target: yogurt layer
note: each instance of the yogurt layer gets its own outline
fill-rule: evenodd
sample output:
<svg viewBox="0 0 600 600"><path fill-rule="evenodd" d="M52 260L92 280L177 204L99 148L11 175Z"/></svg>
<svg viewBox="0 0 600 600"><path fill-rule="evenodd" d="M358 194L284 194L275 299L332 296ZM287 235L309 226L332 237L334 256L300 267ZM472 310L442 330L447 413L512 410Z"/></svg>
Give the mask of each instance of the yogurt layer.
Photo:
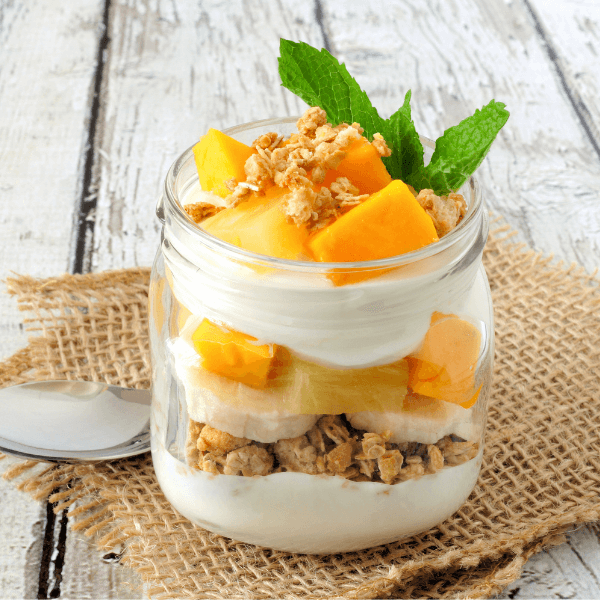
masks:
<svg viewBox="0 0 600 600"><path fill-rule="evenodd" d="M464 503L474 486L480 469L482 453L466 463L394 485L370 482L352 482L336 476L317 476L300 473L279 473L253 478L211 474L193 469L174 458L153 438L153 462L160 485L168 500L181 514L210 531L244 542L290 552L323 554L353 551L394 541L424 531L448 518Z"/></svg>
<svg viewBox="0 0 600 600"><path fill-rule="evenodd" d="M448 274L448 257L433 257L424 264L408 264L375 278L354 285L334 286L327 276L327 270L318 263L299 263L265 258L264 262L236 255L237 250L207 234L187 235L183 232L163 248L169 281L176 299L191 312L255 337L263 343L273 343L284 346L303 358L326 365L351 368L388 364L415 351L423 340L434 311L458 314L470 294L477 294L476 305L487 306L484 280L479 276L472 288L477 272L477 262ZM462 250L457 248L455 262L463 260Z"/></svg>

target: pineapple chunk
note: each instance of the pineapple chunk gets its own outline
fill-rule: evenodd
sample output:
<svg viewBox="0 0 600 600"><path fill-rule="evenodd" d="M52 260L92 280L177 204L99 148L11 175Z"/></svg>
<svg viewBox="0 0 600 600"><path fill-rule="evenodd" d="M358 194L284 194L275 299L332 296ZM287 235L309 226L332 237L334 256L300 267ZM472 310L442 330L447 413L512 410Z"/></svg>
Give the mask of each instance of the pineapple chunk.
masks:
<svg viewBox="0 0 600 600"><path fill-rule="evenodd" d="M201 186L203 190L212 192L224 198L232 192L223 183L234 177L238 183L246 180L246 176L244 168L246 160L257 151L252 148L238 141L215 129L210 129L193 148L194 156Z"/></svg>
<svg viewBox="0 0 600 600"><path fill-rule="evenodd" d="M256 344L256 338L230 329L218 326L205 318L192 335L192 340L194 347L202 359L202 365L204 369L252 387L260 388L265 386L275 351L274 344Z"/></svg>
<svg viewBox="0 0 600 600"><path fill-rule="evenodd" d="M481 386L475 390L475 372L480 351L481 335L478 329L472 324L454 315L448 315L441 313L433 313L431 324L420 349L408 359L410 369L409 386L415 393L460 405L468 409L476 402Z"/></svg>
<svg viewBox="0 0 600 600"><path fill-rule="evenodd" d="M358 188L360 194L374 194L391 183L392 179L385 166L378 152L364 137L353 143L348 150L346 156L336 170L329 170L322 185L329 187L338 177L346 177Z"/></svg>
<svg viewBox="0 0 600 600"><path fill-rule="evenodd" d="M294 414L337 414L367 410L383 412L401 410L407 392L408 374L408 365L405 359L387 365L358 369L335 369L304 360L292 354L283 347L279 346L264 388L250 387L231 377L220 376L203 369L196 373L203 389L209 391L221 401L236 407L260 411L269 410L282 410Z"/></svg>
<svg viewBox="0 0 600 600"><path fill-rule="evenodd" d="M284 196L289 193L288 188L270 187L263 196L255 195L248 201L240 203L237 207L222 211L202 222L201 226L212 235L246 250L269 256L292 260L302 259L306 254L305 243L309 235L306 226L299 226L288 222L286 216L282 210L281 205Z"/></svg>

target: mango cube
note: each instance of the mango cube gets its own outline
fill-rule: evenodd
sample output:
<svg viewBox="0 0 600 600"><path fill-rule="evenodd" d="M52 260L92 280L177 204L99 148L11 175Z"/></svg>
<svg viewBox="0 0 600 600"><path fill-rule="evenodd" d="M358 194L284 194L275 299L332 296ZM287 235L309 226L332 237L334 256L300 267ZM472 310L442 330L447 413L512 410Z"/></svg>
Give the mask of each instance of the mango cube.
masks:
<svg viewBox="0 0 600 600"><path fill-rule="evenodd" d="M244 167L246 160L257 151L252 148L238 141L215 129L210 129L193 148L194 156L201 186L203 190L212 192L224 198L232 192L223 183L233 177L239 182L245 181L246 177Z"/></svg>
<svg viewBox="0 0 600 600"><path fill-rule="evenodd" d="M336 170L329 170L322 185L329 187L338 177L346 177L358 188L360 194L374 194L391 183L392 179L385 166L378 152L364 137L353 143L349 148L345 157Z"/></svg>
<svg viewBox="0 0 600 600"><path fill-rule="evenodd" d="M192 339L194 347L202 359L203 368L219 375L242 383L252 387L261 388L265 386L276 348L273 344L257 344L256 338L215 324L205 318L193 334Z"/></svg>
<svg viewBox="0 0 600 600"><path fill-rule="evenodd" d="M312 237L307 244L317 261L324 262L346 262L374 260L404 254L439 240L432 221L403 182L395 180Z"/></svg>
<svg viewBox="0 0 600 600"><path fill-rule="evenodd" d="M475 372L480 351L481 335L478 329L471 323L451 314L436 313L432 317L431 324L420 349L407 359L409 364L409 386L415 393L457 404L469 409L476 402L481 386L475 390Z"/></svg>

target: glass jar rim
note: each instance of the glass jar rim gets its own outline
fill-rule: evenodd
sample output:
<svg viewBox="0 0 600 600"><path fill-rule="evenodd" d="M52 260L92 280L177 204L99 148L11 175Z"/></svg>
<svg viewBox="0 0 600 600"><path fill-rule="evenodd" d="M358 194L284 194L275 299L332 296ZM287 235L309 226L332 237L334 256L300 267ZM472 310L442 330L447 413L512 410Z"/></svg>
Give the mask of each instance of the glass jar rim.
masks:
<svg viewBox="0 0 600 600"><path fill-rule="evenodd" d="M375 270L411 264L437 255L467 237L476 226L483 205L480 187L476 179L471 175L464 185L468 186L471 200L467 208L467 214L455 228L436 242L404 254L374 260L346 262L325 262L293 260L269 256L243 249L214 236L197 225L185 211L176 196L175 190L178 169L193 156L194 144L182 153L170 167L165 180L164 193L173 217L179 226L201 243L211 249L219 251L240 262L264 265L285 270L319 271L328 270L342 271L361 270ZM296 123L299 117L285 117L260 120L242 124L223 130L226 135L233 136L237 133L265 127ZM423 145L431 149L435 149L435 143L427 137L419 136Z"/></svg>

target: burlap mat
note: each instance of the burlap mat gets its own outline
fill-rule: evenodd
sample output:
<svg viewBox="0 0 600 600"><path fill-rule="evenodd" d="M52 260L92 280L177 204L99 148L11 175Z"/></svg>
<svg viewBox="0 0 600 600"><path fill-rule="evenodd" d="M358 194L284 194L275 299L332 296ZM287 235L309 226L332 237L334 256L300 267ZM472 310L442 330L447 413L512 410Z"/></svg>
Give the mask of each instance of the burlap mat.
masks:
<svg viewBox="0 0 600 600"><path fill-rule="evenodd" d="M494 297L497 340L497 356L484 463L478 485L463 508L442 525L408 541L348 554L320 557L286 554L234 542L194 526L170 507L158 487L149 456L94 466L41 466L22 461L4 474L36 497L56 502L56 512L69 505L73 528L95 536L100 547L108 550L124 544L123 563L139 571L151 596L222 598L391 597L470 598L489 597L519 577L525 560L546 546L562 542L565 529L600 518L600 324L597 317L600 295L598 280L575 268L566 269L511 241L507 228L499 228L491 235L484 258ZM0 386L36 379L94 379L131 387L149 387L146 299L149 271L144 268L117 272L39 280L23 276L8 280L9 292L17 296L21 310L31 311L27 326L38 333L29 346L1 364Z"/></svg>

